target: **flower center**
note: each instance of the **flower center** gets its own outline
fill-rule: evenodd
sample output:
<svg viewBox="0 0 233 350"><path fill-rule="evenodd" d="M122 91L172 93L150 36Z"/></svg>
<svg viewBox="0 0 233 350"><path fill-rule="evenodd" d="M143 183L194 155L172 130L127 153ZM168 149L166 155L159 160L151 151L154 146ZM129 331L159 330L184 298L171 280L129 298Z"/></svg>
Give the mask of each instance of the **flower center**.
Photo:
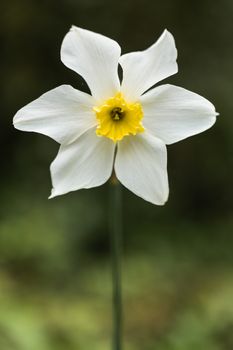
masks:
<svg viewBox="0 0 233 350"><path fill-rule="evenodd" d="M111 114L111 118L115 121L119 121L123 118L124 114L124 110L123 112L122 108L118 107L116 107L112 109L110 113Z"/></svg>
<svg viewBox="0 0 233 350"><path fill-rule="evenodd" d="M103 136L107 137L111 139L115 142L119 141L125 136L130 135L135 135L139 132L143 132L144 128L142 124L143 114L142 107L140 103L127 103L124 98L121 92L119 92L114 96L107 100L101 105L93 108L96 114L96 117L98 121L98 125L95 133L99 136Z"/></svg>

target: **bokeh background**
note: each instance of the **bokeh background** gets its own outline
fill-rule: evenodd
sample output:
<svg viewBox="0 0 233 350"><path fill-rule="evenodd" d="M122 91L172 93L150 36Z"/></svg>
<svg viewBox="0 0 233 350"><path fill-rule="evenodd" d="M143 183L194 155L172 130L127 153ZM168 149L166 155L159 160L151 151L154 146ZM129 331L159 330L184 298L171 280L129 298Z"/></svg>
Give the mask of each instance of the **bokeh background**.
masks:
<svg viewBox="0 0 233 350"><path fill-rule="evenodd" d="M220 115L216 124L211 130L168 147L170 190L170 198L165 207L153 206L124 189L123 196L124 236L123 288L124 298L124 345L126 350L233 350L233 220L232 216L233 92L233 0L214 1L210 0L143 0L108 1L101 0L4 0L1 11L1 94L0 143L1 147L0 234L0 350L106 350L111 348L111 279L108 219L109 186L76 192L47 201L51 186L49 166L58 151L58 144L43 135L20 132L12 128L12 119L17 110L46 91L66 82L87 92L87 87L81 78L61 64L59 53L62 40L72 24L102 33L118 41L124 52L145 49L155 41L166 27L175 37L178 50L179 73L166 81L184 87L204 96L214 103Z"/></svg>

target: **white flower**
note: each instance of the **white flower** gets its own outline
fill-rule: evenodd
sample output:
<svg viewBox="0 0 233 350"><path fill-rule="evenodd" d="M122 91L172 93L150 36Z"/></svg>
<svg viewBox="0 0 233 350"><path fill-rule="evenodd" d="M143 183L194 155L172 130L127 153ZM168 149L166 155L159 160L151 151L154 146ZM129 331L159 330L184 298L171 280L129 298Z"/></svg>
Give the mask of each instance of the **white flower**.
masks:
<svg viewBox="0 0 233 350"><path fill-rule="evenodd" d="M100 186L109 179L114 169L116 176L122 184L137 195L154 204L161 205L166 202L168 195L167 161L166 144L171 144L208 129L214 124L217 114L214 107L209 101L195 93L173 85L163 85L147 91L158 82L178 71L176 60L177 52L173 37L166 29L157 42L145 50L122 55L118 43L102 35L73 26L64 39L61 49L61 60L66 66L82 76L88 84L92 95L79 91L68 85L63 85L46 93L17 112L14 118L14 125L18 130L38 132L47 135L61 144L58 154L51 166L51 173L53 188L50 198L80 189ZM118 75L118 63L123 68L123 79L121 83Z"/></svg>

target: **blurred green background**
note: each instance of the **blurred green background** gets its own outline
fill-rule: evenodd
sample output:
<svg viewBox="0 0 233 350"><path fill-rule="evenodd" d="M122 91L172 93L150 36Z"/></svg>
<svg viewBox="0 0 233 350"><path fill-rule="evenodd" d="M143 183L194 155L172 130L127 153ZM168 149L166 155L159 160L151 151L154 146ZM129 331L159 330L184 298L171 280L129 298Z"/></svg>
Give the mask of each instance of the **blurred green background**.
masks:
<svg viewBox="0 0 233 350"><path fill-rule="evenodd" d="M81 78L61 64L59 53L62 40L72 24L102 33L116 40L121 44L123 52L145 49L155 41L166 27L175 37L178 50L179 73L166 81L184 87L204 96L214 103L220 116L212 129L168 148L168 167L170 183L170 198L165 207L153 206L125 190L123 194L124 236L123 288L124 296L124 344L126 350L233 350L233 220L232 216L233 94L233 0L214 1L210 0L144 0L109 1L105 0L4 0L1 11L1 84L2 88L0 130L1 161L0 252L0 350L108 350L111 345L111 277L108 227L107 223L109 189L107 184L99 188L75 192L47 201L51 188L49 166L59 147L53 140L38 134L20 132L12 128L12 119L17 110L46 91L65 83L87 92L87 87Z"/></svg>

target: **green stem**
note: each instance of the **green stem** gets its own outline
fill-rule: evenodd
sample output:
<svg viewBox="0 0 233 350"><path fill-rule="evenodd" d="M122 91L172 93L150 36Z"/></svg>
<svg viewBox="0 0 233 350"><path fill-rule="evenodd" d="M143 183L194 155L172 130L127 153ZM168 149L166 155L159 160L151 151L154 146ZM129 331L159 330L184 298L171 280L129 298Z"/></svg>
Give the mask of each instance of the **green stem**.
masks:
<svg viewBox="0 0 233 350"><path fill-rule="evenodd" d="M121 284L121 266L122 244L122 200L121 185L115 181L110 184L110 221L111 246L112 256L112 272L113 294L113 350L122 350L122 307Z"/></svg>

